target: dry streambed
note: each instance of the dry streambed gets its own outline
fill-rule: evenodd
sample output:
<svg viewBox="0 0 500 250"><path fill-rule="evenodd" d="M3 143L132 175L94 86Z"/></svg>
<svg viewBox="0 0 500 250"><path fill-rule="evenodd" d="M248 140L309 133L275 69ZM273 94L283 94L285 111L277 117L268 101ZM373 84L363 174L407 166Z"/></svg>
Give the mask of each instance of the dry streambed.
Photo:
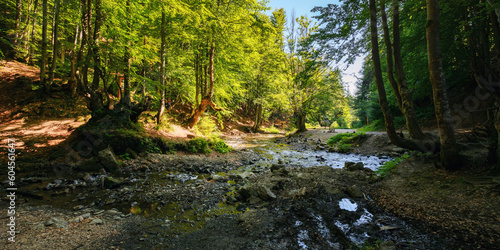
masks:
<svg viewBox="0 0 500 250"><path fill-rule="evenodd" d="M372 171L375 158L359 156L360 161L371 158L366 167L353 168L349 171L335 166L346 164L338 162L358 155L334 155L322 150L322 146L298 140L277 142L254 140L246 143L254 146L225 155L170 155L150 154L146 157L125 162L124 168L129 174L123 178L111 178L102 173L80 173L67 178L54 179L52 175L43 173L24 177L20 185L25 187L32 197L23 197L18 217L21 225L18 234L19 242L7 246L51 246L56 248L79 247L85 248L106 247L128 248L143 247L206 249L234 248L273 249L308 248L317 249L331 248L336 249L357 247L365 245L397 246L401 248L433 248L437 243L434 238L408 225L403 221L387 214L375 206L364 190L364 186L378 180ZM377 157L379 164L388 158ZM7 236L2 232L2 242ZM5 207L5 201L0 206Z"/></svg>

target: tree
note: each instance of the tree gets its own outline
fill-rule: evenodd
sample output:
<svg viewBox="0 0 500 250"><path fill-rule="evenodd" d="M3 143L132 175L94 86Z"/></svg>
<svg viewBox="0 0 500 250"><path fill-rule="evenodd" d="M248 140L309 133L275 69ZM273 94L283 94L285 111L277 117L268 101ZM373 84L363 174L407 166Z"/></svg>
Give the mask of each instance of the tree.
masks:
<svg viewBox="0 0 500 250"><path fill-rule="evenodd" d="M431 84L432 84L434 105L436 110L436 118L440 135L441 147L441 164L447 169L458 169L461 165L461 160L458 153L454 130L451 118L446 87L446 81L442 65L442 61L439 38L440 34L440 17L439 0L427 0L427 22L426 26L428 58Z"/></svg>
<svg viewBox="0 0 500 250"><path fill-rule="evenodd" d="M42 32L41 53L40 77L40 79L41 83L44 88L45 91L49 91L49 88L48 83L46 80L46 75L47 53L47 18L48 20L47 13L47 1L49 0L43 0L43 17Z"/></svg>
<svg viewBox="0 0 500 250"><path fill-rule="evenodd" d="M382 76L378 42L377 21L377 10L375 0L370 0L370 31L371 37L372 57L374 68L375 82L376 82L379 98L379 104L384 116L386 130L389 137L392 143L398 145L402 145L401 139L396 133L393 118L388 105L386 93Z"/></svg>

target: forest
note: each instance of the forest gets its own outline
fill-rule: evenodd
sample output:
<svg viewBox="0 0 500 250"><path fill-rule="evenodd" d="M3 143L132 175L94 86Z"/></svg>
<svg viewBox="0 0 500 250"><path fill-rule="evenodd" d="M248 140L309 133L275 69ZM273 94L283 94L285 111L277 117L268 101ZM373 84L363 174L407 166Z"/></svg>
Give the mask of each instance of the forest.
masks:
<svg viewBox="0 0 500 250"><path fill-rule="evenodd" d="M17 234L19 242L13 243L14 235L1 234L2 240L16 248L29 247L122 248L267 249L311 248L316 249L441 249L461 247L494 247L498 242L500 227L497 211L500 182L500 46L500 2L492 0L344 0L313 8L311 17L287 13L284 8L270 9L269 1L261 0L39 0L0 0L0 105L2 164L17 167L0 173L1 180L17 179L19 210L33 218L17 218L20 223L39 217L42 225ZM69 222L86 230L96 224L112 230L98 240L93 232L86 239L74 238L79 232L66 227ZM362 70L353 90L343 79L346 64L351 64L362 57ZM61 242L29 241L30 235L42 230L50 240L56 227L65 229ZM354 211L345 208L346 199L354 202ZM68 209L83 215L70 219ZM10 200L2 198L1 210Z"/></svg>

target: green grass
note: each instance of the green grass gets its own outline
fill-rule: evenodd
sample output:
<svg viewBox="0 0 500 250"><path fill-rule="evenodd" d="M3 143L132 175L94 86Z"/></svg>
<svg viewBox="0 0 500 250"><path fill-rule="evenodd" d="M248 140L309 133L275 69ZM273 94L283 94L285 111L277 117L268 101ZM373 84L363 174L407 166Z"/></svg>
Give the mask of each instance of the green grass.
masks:
<svg viewBox="0 0 500 250"><path fill-rule="evenodd" d="M332 147L336 147L337 151L342 152L340 153L345 153L350 151L354 143L356 143L363 138L366 137L366 133L339 133L327 140L327 144Z"/></svg>
<svg viewBox="0 0 500 250"><path fill-rule="evenodd" d="M358 129L358 132L363 132L380 131L385 131L385 127L382 121L380 120L376 120L376 121L367 126L364 126Z"/></svg>
<svg viewBox="0 0 500 250"><path fill-rule="evenodd" d="M382 178L386 177L388 173L394 169L400 163L405 160L409 158L409 155L405 154L400 157L396 157L394 160L386 162L375 172L378 174L380 174Z"/></svg>

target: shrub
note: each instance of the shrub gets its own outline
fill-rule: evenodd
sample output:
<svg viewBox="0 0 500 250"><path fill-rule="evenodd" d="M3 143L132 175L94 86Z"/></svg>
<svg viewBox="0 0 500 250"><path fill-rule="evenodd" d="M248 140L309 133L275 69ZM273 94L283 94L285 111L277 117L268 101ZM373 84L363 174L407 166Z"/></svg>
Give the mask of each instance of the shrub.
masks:
<svg viewBox="0 0 500 250"><path fill-rule="evenodd" d="M211 140L210 144L211 148L217 152L222 153L224 154L229 152L232 151L232 148L226 144L223 140L218 138L215 138Z"/></svg>
<svg viewBox="0 0 500 250"><path fill-rule="evenodd" d="M187 151L195 153L203 153L207 154L211 152L211 151L209 148L209 141L203 138L196 138L189 141L186 146Z"/></svg>
<svg viewBox="0 0 500 250"><path fill-rule="evenodd" d="M279 134L281 132L280 129L277 128L273 125L267 128L263 128L261 129L268 133L275 134Z"/></svg>
<svg viewBox="0 0 500 250"><path fill-rule="evenodd" d="M344 153L348 152L352 147L353 143L359 142L359 140L367 136L366 135L365 133L339 133L329 139L328 138L327 144L332 147L336 146L338 151Z"/></svg>
<svg viewBox="0 0 500 250"><path fill-rule="evenodd" d="M205 115L200 118L199 122L195 125L193 129L196 135L197 134L198 135L209 136L218 130L217 126L213 119L209 116L205 116Z"/></svg>

